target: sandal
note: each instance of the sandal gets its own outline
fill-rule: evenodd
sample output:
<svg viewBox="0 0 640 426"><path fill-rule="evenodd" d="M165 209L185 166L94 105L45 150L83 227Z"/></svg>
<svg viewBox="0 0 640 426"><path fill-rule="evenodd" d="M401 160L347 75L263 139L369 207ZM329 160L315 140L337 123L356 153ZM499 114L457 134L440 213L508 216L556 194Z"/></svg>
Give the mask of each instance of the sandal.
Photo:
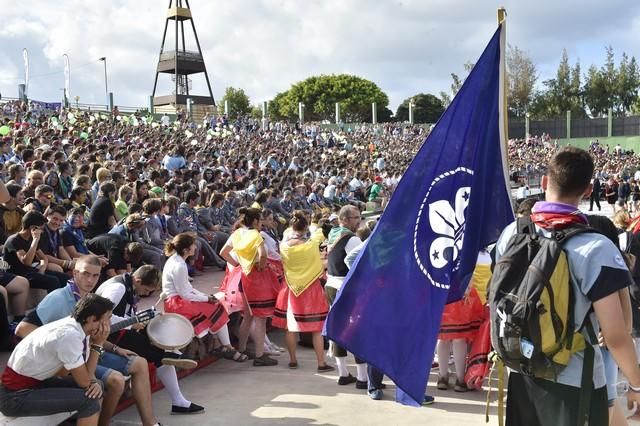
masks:
<svg viewBox="0 0 640 426"><path fill-rule="evenodd" d="M288 364L288 368L291 369L297 369L298 367L298 363L296 362L289 362Z"/></svg>
<svg viewBox="0 0 640 426"><path fill-rule="evenodd" d="M232 348L226 348L221 351L222 356L227 360L231 360L237 362L244 362L248 360L250 358L245 354L240 352Z"/></svg>

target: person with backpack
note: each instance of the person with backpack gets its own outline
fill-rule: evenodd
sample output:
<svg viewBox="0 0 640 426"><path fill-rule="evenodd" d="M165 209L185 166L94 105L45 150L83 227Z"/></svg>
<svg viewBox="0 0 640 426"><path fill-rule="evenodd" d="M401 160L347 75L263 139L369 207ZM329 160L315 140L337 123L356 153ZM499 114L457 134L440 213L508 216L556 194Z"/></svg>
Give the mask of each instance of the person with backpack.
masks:
<svg viewBox="0 0 640 426"><path fill-rule="evenodd" d="M535 203L530 217L523 217L505 228L496 245L495 265L489 291L491 318L491 340L499 359L510 368L506 415L506 426L563 425L608 425L608 401L603 360L595 330L599 330L614 360L629 382L628 400L640 402L640 372L632 339L624 325L622 299L633 281L619 249L606 237L589 228L587 218L577 207L584 196L589 196L592 189L590 182L594 169L593 159L588 152L574 147L567 147L557 152L550 161L545 184L546 201Z"/></svg>

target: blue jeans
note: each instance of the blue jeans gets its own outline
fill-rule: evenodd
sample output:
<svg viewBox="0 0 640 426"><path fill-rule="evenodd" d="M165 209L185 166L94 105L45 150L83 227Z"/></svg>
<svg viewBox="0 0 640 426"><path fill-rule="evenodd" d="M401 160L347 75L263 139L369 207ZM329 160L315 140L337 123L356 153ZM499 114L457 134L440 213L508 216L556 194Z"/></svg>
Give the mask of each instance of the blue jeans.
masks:
<svg viewBox="0 0 640 426"><path fill-rule="evenodd" d="M368 383L368 393L378 389L382 389L382 384L384 373L383 373L374 367L369 364L367 365Z"/></svg>
<svg viewBox="0 0 640 426"><path fill-rule="evenodd" d="M0 385L0 410L4 415L13 417L44 416L60 413L77 411L76 418L82 418L89 417L100 411L100 400L86 397L83 389L79 388L71 377L60 378L54 377L43 382L41 387L33 389L25 389L17 391L11 391Z"/></svg>

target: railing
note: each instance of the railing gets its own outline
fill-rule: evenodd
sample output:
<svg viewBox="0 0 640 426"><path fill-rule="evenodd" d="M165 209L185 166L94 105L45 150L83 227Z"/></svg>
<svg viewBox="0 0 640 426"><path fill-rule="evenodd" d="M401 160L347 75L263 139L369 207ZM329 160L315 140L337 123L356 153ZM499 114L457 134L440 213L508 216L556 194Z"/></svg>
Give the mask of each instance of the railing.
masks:
<svg viewBox="0 0 640 426"><path fill-rule="evenodd" d="M203 61L202 55L198 52L190 51L182 51L178 50L177 55L179 60L194 61ZM160 55L160 61L169 60L173 60L176 54L176 50L170 51L165 52Z"/></svg>
<svg viewBox="0 0 640 426"><path fill-rule="evenodd" d="M69 102L68 104L70 108L74 109L78 109L83 111L102 112L111 112L106 104L95 104L83 103ZM117 105L119 112L124 113L134 113L138 111L147 109L147 107L123 106ZM17 98L3 97L0 101L0 107L7 103L21 100ZM60 104L63 102L59 101L60 102L43 102L41 103L56 104ZM2 112L0 109L0 113Z"/></svg>

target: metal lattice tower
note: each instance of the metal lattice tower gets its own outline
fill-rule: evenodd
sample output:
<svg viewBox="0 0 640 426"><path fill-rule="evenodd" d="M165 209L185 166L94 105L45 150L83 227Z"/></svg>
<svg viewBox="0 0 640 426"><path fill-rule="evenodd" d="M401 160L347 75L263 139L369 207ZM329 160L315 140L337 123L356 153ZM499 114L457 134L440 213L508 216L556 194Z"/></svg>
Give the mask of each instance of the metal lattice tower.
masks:
<svg viewBox="0 0 640 426"><path fill-rule="evenodd" d="M172 105L177 107L186 105L188 97L193 104L215 106L214 98L193 19L188 0L184 0L184 8L182 0L170 0L164 30L152 95L154 106ZM205 96L191 94L191 81L189 75L203 73L208 87L209 95ZM156 96L156 90L160 73L171 74L171 79L175 86L174 93L170 95ZM185 39L185 20L190 22L197 47L197 51L187 51ZM167 30L172 19L175 23L175 41L173 50L165 50L167 39Z"/></svg>

